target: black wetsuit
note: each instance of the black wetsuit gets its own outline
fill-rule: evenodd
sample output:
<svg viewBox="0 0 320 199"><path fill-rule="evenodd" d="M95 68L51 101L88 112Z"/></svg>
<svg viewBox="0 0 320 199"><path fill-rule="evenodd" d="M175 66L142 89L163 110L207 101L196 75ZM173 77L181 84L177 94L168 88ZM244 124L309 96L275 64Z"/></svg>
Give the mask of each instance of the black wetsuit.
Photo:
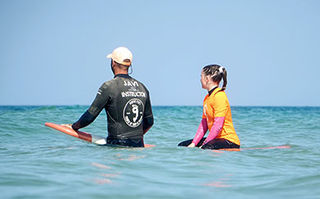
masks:
<svg viewBox="0 0 320 199"><path fill-rule="evenodd" d="M73 130L77 130L86 126L93 122L102 110L105 109L107 115L108 125L108 131L107 144L140 147L144 147L143 136L145 132L153 125L153 115L148 90L143 84L126 74L118 74L111 80L104 83L99 89L95 99L87 111L81 116L79 120L72 125Z"/></svg>
<svg viewBox="0 0 320 199"><path fill-rule="evenodd" d="M207 137L203 137L199 142L196 147L198 147L203 146L200 148L205 149L215 149L213 150L223 149L240 148L240 146L234 143L229 141L229 140L222 138L218 138L214 139L203 145L202 145L206 138ZM187 147L188 146L192 143L193 139L192 139L181 142L181 143L178 144L178 146L183 146Z"/></svg>

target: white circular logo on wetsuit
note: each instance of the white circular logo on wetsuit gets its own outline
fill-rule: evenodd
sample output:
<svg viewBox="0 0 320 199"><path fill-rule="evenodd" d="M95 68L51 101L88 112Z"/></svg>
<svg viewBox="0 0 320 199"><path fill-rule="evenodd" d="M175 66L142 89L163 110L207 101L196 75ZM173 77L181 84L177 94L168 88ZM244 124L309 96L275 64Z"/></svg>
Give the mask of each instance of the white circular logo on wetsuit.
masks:
<svg viewBox="0 0 320 199"><path fill-rule="evenodd" d="M134 128L140 125L142 121L143 117L144 106L143 102L140 99L134 98L130 100L126 103L126 104L123 111L123 118L127 125L133 128Z"/></svg>

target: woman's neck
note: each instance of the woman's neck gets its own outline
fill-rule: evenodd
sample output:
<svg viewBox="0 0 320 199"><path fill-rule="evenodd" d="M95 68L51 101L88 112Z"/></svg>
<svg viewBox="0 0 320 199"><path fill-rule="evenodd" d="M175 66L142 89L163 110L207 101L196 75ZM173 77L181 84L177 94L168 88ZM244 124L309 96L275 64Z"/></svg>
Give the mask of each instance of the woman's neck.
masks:
<svg viewBox="0 0 320 199"><path fill-rule="evenodd" d="M208 85L207 88L208 92L215 88L216 87L218 87L218 84L216 83L212 83Z"/></svg>

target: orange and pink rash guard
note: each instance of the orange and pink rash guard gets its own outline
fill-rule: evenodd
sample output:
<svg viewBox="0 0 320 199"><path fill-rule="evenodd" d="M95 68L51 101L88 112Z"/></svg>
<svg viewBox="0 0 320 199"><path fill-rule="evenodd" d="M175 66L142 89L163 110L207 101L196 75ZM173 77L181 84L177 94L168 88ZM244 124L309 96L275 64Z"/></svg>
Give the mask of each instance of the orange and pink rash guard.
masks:
<svg viewBox="0 0 320 199"><path fill-rule="evenodd" d="M203 113L202 120L199 126L196 134L192 142L197 145L204 136L208 129L210 129L210 132L208 136L205 140L203 144L205 144L212 140L216 138L222 138L234 143L240 146L240 141L234 129L232 121L231 109L225 92L220 89L216 87L212 90L209 93L205 98L203 104Z"/></svg>
<svg viewBox="0 0 320 199"><path fill-rule="evenodd" d="M217 117L219 118L215 118L215 122L213 126L210 131L210 132L208 136L203 143L203 145L216 138L217 136L220 132L223 126L223 125L225 118L223 117ZM193 142L196 146L199 142L203 137L207 131L208 129L207 123L206 119L202 119L201 123L200 124L196 133L195 137L192 142L192 144Z"/></svg>

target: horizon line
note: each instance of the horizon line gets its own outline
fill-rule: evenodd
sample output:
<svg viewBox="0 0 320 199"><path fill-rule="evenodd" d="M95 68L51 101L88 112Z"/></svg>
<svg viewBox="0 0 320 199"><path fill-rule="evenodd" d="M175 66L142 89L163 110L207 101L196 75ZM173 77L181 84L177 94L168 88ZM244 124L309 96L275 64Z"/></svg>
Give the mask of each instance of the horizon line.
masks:
<svg viewBox="0 0 320 199"><path fill-rule="evenodd" d="M320 107L320 105L229 105L232 107ZM90 103L89 105L85 104L72 104L74 105L63 104L57 105L59 104L35 105L6 105L0 104L0 107L8 107L12 106L12 107L16 106L19 107L26 106L32 107L32 106L36 107L45 106L90 106ZM152 105L152 107L196 107L200 106L201 107L203 105Z"/></svg>

